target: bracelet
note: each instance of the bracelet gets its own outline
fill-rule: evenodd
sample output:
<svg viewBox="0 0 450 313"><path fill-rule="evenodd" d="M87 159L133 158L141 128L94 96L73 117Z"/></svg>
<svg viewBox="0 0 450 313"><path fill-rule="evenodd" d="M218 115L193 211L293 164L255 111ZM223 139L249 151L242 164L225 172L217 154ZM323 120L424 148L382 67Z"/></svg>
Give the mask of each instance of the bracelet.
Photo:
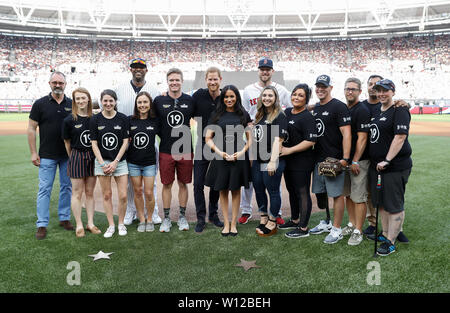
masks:
<svg viewBox="0 0 450 313"><path fill-rule="evenodd" d="M388 163L388 165L392 162L386 159L384 159L384 162Z"/></svg>
<svg viewBox="0 0 450 313"><path fill-rule="evenodd" d="M359 162L355 161L352 161L352 164L357 165L359 165Z"/></svg>
<svg viewBox="0 0 450 313"><path fill-rule="evenodd" d="M100 167L104 168L103 167L107 165L105 163L101 163L103 164L100 164Z"/></svg>

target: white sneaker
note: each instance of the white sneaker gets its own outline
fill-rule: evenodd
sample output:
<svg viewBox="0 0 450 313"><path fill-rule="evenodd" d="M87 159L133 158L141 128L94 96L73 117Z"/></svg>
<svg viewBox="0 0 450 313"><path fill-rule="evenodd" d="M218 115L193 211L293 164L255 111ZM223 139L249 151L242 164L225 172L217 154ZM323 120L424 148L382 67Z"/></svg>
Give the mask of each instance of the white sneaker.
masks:
<svg viewBox="0 0 450 313"><path fill-rule="evenodd" d="M358 229L355 229L353 233L351 235L350 239L348 241L348 245L355 246L360 244L363 240L363 236Z"/></svg>
<svg viewBox="0 0 450 313"><path fill-rule="evenodd" d="M179 226L179 230L181 231L185 231L189 230L189 225L185 217L186 216L180 216L178 221L177 224Z"/></svg>
<svg viewBox="0 0 450 313"><path fill-rule="evenodd" d="M145 231L148 232L153 232L154 230L154 223L152 222L147 222L145 227Z"/></svg>
<svg viewBox="0 0 450 313"><path fill-rule="evenodd" d="M172 226L172 224L170 218L164 218L164 220L163 220L159 230L161 231L159 232L170 232L170 230Z"/></svg>
<svg viewBox="0 0 450 313"><path fill-rule="evenodd" d="M324 232L330 232L332 228L332 224L330 220L327 224L325 220L321 220L319 224L315 227L310 230L310 234L320 234Z"/></svg>
<svg viewBox="0 0 450 313"><path fill-rule="evenodd" d="M160 224L162 223L162 219L161 218L158 214L154 212L152 216L152 220L154 224Z"/></svg>
<svg viewBox="0 0 450 313"><path fill-rule="evenodd" d="M137 231L140 232L145 232L146 230L146 223L144 222L141 223L140 222L137 228Z"/></svg>
<svg viewBox="0 0 450 313"><path fill-rule="evenodd" d="M127 226L132 224L134 219L136 218L136 212L129 208L127 208L124 220L124 225L128 225Z"/></svg>
<svg viewBox="0 0 450 313"><path fill-rule="evenodd" d="M333 225L329 235L325 238L324 243L331 244L333 244L337 242L343 238L342 233L342 229L340 228L336 228Z"/></svg>
<svg viewBox="0 0 450 313"><path fill-rule="evenodd" d="M351 235L355 229L355 225L354 227L353 224L349 222L342 230L342 235L344 236Z"/></svg>
<svg viewBox="0 0 450 313"><path fill-rule="evenodd" d="M124 236L127 235L127 229L124 224L119 224L118 226L119 234L120 236Z"/></svg>
<svg viewBox="0 0 450 313"><path fill-rule="evenodd" d="M107 230L106 230L104 234L104 238L111 238L115 232L115 226L109 226Z"/></svg>

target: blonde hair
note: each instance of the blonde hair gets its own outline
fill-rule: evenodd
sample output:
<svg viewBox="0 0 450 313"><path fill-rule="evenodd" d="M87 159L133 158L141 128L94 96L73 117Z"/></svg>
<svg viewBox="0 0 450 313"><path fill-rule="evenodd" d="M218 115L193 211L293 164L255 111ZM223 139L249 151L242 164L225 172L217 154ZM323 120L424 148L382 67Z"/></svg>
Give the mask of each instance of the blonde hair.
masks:
<svg viewBox="0 0 450 313"><path fill-rule="evenodd" d="M263 93L267 90L271 90L273 91L275 96L275 100L272 106L273 108L272 112L268 115L266 120L268 123L272 123L278 116L281 113L283 113L282 109L280 104L279 95L275 87L271 86L266 86L262 91L259 97L258 96L257 107L257 112L255 118L255 124L259 122L264 116L266 112L265 111L265 107L262 102L262 97Z"/></svg>
<svg viewBox="0 0 450 313"><path fill-rule="evenodd" d="M79 87L72 91L72 113L71 113L74 120L77 120L78 109L78 105L75 100L75 93L82 93L87 95L88 99L88 104L87 109L88 117L91 117L93 114L93 108L92 99L90 94L88 90L82 87Z"/></svg>

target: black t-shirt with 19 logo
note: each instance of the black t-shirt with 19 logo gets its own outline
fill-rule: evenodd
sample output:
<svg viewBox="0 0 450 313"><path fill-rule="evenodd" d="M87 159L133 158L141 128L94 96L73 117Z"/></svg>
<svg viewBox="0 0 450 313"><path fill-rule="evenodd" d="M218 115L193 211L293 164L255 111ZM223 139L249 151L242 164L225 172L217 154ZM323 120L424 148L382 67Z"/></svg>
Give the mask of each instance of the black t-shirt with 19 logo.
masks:
<svg viewBox="0 0 450 313"><path fill-rule="evenodd" d="M159 148L159 151L163 153L171 154L172 147L175 142L182 138L189 141L190 147L188 151L176 151L181 154L188 153L192 153L192 140L190 132L184 138L182 132L176 136L172 136L172 130L179 128L184 125L190 129L190 120L194 113L195 109L192 97L184 93L180 97L176 99L171 98L169 95L165 96L159 96L154 99L154 104L157 116L159 117L161 124L161 132L160 136L161 140Z"/></svg>
<svg viewBox="0 0 450 313"><path fill-rule="evenodd" d="M82 151L87 151L92 150L90 135L90 117L83 117L78 115L76 121L71 114L64 119L62 129L62 135L63 139L70 139L72 149L76 149Z"/></svg>
<svg viewBox="0 0 450 313"><path fill-rule="evenodd" d="M158 118L141 119L137 119L130 116L129 121L130 129L129 133L131 140L127 154L127 161L133 164L144 166L148 166L156 164L155 136L160 134L160 123Z"/></svg>
<svg viewBox="0 0 450 313"><path fill-rule="evenodd" d="M252 150L256 154L256 158L259 162L266 163L270 161L272 148L275 138L276 137L282 138L284 140L287 136L287 122L285 114L282 111L270 124L267 119L269 115L265 114L258 123L254 126L252 131L254 143Z"/></svg>
<svg viewBox="0 0 450 313"><path fill-rule="evenodd" d="M116 114L112 119L105 118L101 112L92 117L90 123L91 140L96 141L103 159L108 160L114 160L117 156L123 143L123 140L129 137L128 133L129 129L128 121L128 117L120 112L116 112ZM126 158L126 152L120 160L121 161Z"/></svg>
<svg viewBox="0 0 450 313"><path fill-rule="evenodd" d="M343 138L340 127L352 124L350 114L346 104L337 99L334 98L327 103L322 105L318 103L314 108L312 113L316 121L318 139L316 145L314 146L314 150L316 158L316 162L320 162L324 160L328 157L333 157L339 159L343 159L343 151L342 142Z"/></svg>
<svg viewBox="0 0 450 313"><path fill-rule="evenodd" d="M408 137L411 116L407 107L397 107L391 106L390 108L383 112L378 108L374 113L370 127L370 146L369 153L371 162L370 166L375 169L377 164L385 159L395 135L407 135ZM384 170L385 172L400 171L408 169L412 167L412 161L411 156L412 150L407 137L397 155L390 161L390 165Z"/></svg>

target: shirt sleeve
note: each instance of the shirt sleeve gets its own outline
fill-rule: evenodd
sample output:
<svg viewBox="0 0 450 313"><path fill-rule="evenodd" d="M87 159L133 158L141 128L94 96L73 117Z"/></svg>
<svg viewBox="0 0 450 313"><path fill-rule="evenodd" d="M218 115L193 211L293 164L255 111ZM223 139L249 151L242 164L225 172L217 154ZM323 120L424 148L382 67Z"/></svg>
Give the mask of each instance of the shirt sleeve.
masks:
<svg viewBox="0 0 450 313"><path fill-rule="evenodd" d="M400 108L395 108L394 119L394 133L395 135L400 134L404 134L408 135L409 131L410 123L410 114L409 110L405 107L398 107Z"/></svg>
<svg viewBox="0 0 450 313"><path fill-rule="evenodd" d="M317 142L317 128L315 120L311 113L308 114L303 123L301 123L303 130L304 135L305 133L305 140L313 142Z"/></svg>
<svg viewBox="0 0 450 313"><path fill-rule="evenodd" d="M242 104L245 110L248 112L250 111L250 101L247 90L245 89L244 89L242 97Z"/></svg>
<svg viewBox="0 0 450 313"><path fill-rule="evenodd" d="M283 108L284 109L288 108L293 107L291 101L290 93L288 91L284 86L281 90L283 91L281 92L280 93L280 103Z"/></svg>
<svg viewBox="0 0 450 313"><path fill-rule="evenodd" d="M356 112L356 132L363 132L367 133L369 132L370 124L370 113L367 108L366 110L363 106Z"/></svg>
<svg viewBox="0 0 450 313"><path fill-rule="evenodd" d="M39 123L40 121L40 109L39 102L35 101L32 106L29 117L30 119Z"/></svg>
<svg viewBox="0 0 450 313"><path fill-rule="evenodd" d="M97 119L97 118L95 114L90 120L89 126L90 132L90 137L91 141L97 141L98 134ZM97 113L100 114L102 113Z"/></svg>
<svg viewBox="0 0 450 313"><path fill-rule="evenodd" d="M287 135L287 128L288 128L286 115L280 112L279 116L277 117L279 128L279 137L283 139L283 140L286 139Z"/></svg>
<svg viewBox="0 0 450 313"><path fill-rule="evenodd" d="M66 118L63 120L62 127L62 138L63 140L67 139L71 139L71 119Z"/></svg>
<svg viewBox="0 0 450 313"><path fill-rule="evenodd" d="M350 113L347 107L344 103L341 102L336 104L337 110L338 110L337 115L338 119L337 121L338 127L346 126L347 125L351 125L351 118Z"/></svg>

